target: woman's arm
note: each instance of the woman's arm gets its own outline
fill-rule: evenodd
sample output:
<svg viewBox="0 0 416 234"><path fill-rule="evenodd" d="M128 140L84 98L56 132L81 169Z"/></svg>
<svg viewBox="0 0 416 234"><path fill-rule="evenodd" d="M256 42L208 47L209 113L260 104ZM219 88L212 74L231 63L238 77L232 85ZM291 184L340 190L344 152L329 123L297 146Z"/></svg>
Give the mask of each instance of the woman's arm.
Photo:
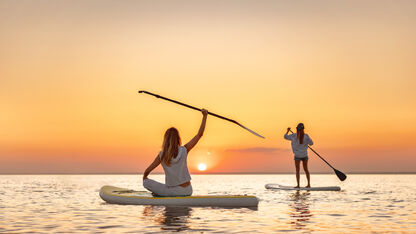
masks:
<svg viewBox="0 0 416 234"><path fill-rule="evenodd" d="M203 135L205 129L207 117L208 111L204 109L201 110L203 116L202 120L201 125L197 134L186 144L185 145L186 148L188 153L198 142Z"/></svg>
<svg viewBox="0 0 416 234"><path fill-rule="evenodd" d="M284 139L289 140L291 140L290 135L288 134L291 130L290 126L289 128L288 126L287 131L284 136Z"/></svg>
<svg viewBox="0 0 416 234"><path fill-rule="evenodd" d="M161 162L161 158L160 160L159 154L150 165L145 171L143 175L143 180L147 178L151 171L153 171Z"/></svg>

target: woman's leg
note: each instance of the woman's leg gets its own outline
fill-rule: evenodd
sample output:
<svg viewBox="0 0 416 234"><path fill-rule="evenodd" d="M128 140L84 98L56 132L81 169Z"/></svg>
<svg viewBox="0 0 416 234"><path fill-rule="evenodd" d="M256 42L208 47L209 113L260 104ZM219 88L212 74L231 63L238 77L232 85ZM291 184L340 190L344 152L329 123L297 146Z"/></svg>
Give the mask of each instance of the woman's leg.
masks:
<svg viewBox="0 0 416 234"><path fill-rule="evenodd" d="M307 160L302 160L303 164L303 166L307 179L308 183L307 187L310 187L310 174L308 168L308 160L306 159Z"/></svg>
<svg viewBox="0 0 416 234"><path fill-rule="evenodd" d="M295 160L296 174L297 185L296 188L299 188L300 186L300 160Z"/></svg>
<svg viewBox="0 0 416 234"><path fill-rule="evenodd" d="M171 196L188 196L192 195L193 190L191 185L190 185L186 187L176 186L170 187L172 186L167 186L164 184L151 179L146 179L144 180L143 181L143 186L151 192L158 196L170 197Z"/></svg>
<svg viewBox="0 0 416 234"><path fill-rule="evenodd" d="M167 191L167 186L164 184L163 184L151 179L146 179L144 180L143 181L143 186L148 190L158 196L168 196Z"/></svg>
<svg viewBox="0 0 416 234"><path fill-rule="evenodd" d="M167 190L168 196L191 196L193 191L192 186L190 185L186 187L177 186L171 187L166 187L168 188Z"/></svg>

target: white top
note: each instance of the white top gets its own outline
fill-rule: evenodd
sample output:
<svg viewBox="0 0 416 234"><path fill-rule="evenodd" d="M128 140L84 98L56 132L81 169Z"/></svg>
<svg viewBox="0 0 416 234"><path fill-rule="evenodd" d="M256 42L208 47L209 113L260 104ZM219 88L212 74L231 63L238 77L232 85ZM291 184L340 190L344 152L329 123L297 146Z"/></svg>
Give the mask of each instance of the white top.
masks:
<svg viewBox="0 0 416 234"><path fill-rule="evenodd" d="M300 144L296 133L290 134L290 135L286 133L284 136L284 138L291 141L292 150L295 156L295 158L305 158L309 155L307 153L308 145L313 145L313 141L312 140L309 136L308 134L304 134L303 144Z"/></svg>
<svg viewBox="0 0 416 234"><path fill-rule="evenodd" d="M168 186L177 186L191 180L191 178L187 165L187 151L186 147L182 146L181 145L178 149L178 155L174 158L173 156L171 159L171 164L172 165L168 166L163 162L161 155L162 156L161 152L160 151L159 156L162 162L161 163L165 173L165 184Z"/></svg>

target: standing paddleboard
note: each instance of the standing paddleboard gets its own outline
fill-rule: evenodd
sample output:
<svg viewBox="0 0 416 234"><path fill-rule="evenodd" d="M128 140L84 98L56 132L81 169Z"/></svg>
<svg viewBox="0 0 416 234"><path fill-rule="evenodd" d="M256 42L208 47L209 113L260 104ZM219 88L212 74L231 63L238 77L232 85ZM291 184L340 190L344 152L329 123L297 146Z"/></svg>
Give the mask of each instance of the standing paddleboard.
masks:
<svg viewBox="0 0 416 234"><path fill-rule="evenodd" d="M267 189L271 189L290 190L298 190L317 191L339 191L342 189L338 186L320 187L312 187L308 188L304 187L296 188L292 186L287 186L276 184L266 184L265 187Z"/></svg>
<svg viewBox="0 0 416 234"><path fill-rule="evenodd" d="M143 192L110 186L103 186L100 190L99 196L105 201L113 204L136 205L151 205L174 206L200 206L223 207L257 207L259 201L257 197L244 195L218 195L196 196L168 197L154 197L148 192Z"/></svg>

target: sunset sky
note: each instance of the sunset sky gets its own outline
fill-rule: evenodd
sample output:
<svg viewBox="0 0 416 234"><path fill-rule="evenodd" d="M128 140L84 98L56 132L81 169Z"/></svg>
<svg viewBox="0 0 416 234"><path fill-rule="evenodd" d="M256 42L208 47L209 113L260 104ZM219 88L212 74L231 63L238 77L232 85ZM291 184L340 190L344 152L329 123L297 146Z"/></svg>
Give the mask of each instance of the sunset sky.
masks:
<svg viewBox="0 0 416 234"><path fill-rule="evenodd" d="M188 164L191 171L196 173L199 162L207 165L206 173L265 172L294 172L293 159L289 142L282 139L286 128L303 121L307 132L315 142L314 148L337 168L345 172L415 172L416 158L416 1L135 1L22 1L2 0L0 7L0 173L141 173L159 152L165 130L172 126L177 127L185 144L198 130L202 115L195 111L136 92L142 89L209 110L236 120L266 137L262 140L237 126L210 116L204 136L189 156ZM331 172L330 168L310 152L310 168L312 172Z"/></svg>

